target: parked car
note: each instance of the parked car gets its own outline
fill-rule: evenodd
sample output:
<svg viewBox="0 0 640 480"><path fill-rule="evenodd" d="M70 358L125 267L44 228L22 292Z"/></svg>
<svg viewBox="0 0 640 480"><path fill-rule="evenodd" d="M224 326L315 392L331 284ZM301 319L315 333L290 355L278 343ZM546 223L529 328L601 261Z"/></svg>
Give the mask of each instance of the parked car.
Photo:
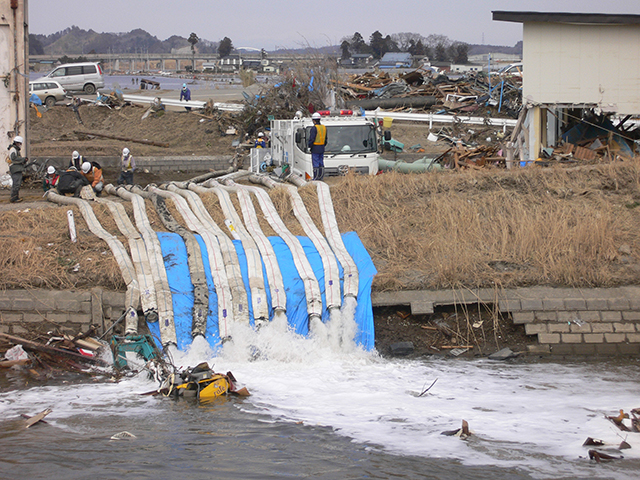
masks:
<svg viewBox="0 0 640 480"><path fill-rule="evenodd" d="M37 80L29 83L29 94L35 94L42 102L42 103L48 107L52 107L58 101L62 100L67 96L67 92L57 81L49 80Z"/></svg>
<svg viewBox="0 0 640 480"><path fill-rule="evenodd" d="M503 67L495 73L491 73L501 76L511 76L518 77L522 78L523 74L523 63L513 63Z"/></svg>
<svg viewBox="0 0 640 480"><path fill-rule="evenodd" d="M44 81L54 80L61 84L67 91L82 91L87 94L94 94L98 88L104 88L104 78L101 66L97 63L77 63L73 64L67 64L61 65L53 70L44 77L37 80Z"/></svg>

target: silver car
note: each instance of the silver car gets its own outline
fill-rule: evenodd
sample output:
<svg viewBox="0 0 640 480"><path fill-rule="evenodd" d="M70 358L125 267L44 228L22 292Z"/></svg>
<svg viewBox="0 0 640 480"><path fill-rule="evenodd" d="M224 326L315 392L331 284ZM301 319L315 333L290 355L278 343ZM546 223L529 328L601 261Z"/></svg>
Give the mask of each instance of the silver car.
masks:
<svg viewBox="0 0 640 480"><path fill-rule="evenodd" d="M97 63L88 62L86 63L63 64L53 70L38 81L50 80L54 80L61 84L67 91L82 91L87 94L94 94L100 88L104 88L104 78L101 66Z"/></svg>
<svg viewBox="0 0 640 480"><path fill-rule="evenodd" d="M29 94L35 94L42 102L42 103L48 107L52 107L58 101L62 100L67 96L67 92L58 82L51 80L37 80L29 83Z"/></svg>

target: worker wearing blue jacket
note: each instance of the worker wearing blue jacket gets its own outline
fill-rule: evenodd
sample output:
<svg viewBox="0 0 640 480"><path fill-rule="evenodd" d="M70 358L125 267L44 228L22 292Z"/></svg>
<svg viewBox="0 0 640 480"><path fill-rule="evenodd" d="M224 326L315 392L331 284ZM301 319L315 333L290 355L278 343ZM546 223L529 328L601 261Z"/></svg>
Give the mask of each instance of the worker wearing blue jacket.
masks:
<svg viewBox="0 0 640 480"><path fill-rule="evenodd" d="M320 123L321 115L316 111L312 116L313 124L314 124L310 131L308 146L311 152L312 157L313 175L313 180L322 180L324 176L324 153L327 142L327 131L326 127Z"/></svg>
<svg viewBox="0 0 640 480"><path fill-rule="evenodd" d="M185 101L190 101L191 99L191 94L190 90L184 82L180 93L180 100L181 102L184 98ZM191 107L185 107L186 110L189 111L191 110Z"/></svg>

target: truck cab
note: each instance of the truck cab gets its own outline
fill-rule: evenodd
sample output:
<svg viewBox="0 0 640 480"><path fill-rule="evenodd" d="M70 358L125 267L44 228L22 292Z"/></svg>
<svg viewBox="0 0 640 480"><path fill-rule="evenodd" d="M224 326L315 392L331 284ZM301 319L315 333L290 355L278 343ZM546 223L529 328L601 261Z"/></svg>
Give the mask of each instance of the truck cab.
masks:
<svg viewBox="0 0 640 480"><path fill-rule="evenodd" d="M327 143L324 154L325 176L343 175L350 171L363 174L375 175L378 170L378 143L375 125L373 121L364 117L350 115L351 111L346 115L329 115L327 111L320 122L327 127ZM312 158L308 148L308 140L313 123L310 116L288 120L271 120L271 152L259 152L263 160L255 160L252 152L252 168L270 166L288 168L293 174L308 180L313 178Z"/></svg>

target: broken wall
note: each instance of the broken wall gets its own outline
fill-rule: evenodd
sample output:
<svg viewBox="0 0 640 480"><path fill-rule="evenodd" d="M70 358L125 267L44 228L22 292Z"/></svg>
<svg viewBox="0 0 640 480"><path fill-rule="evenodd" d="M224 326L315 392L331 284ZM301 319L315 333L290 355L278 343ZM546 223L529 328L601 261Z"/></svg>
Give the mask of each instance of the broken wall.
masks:
<svg viewBox="0 0 640 480"><path fill-rule="evenodd" d="M613 111L624 114L640 113L640 96L637 91L640 80L640 25L584 25L555 23L525 22L523 28L523 57L525 74L523 78L523 97L535 103L550 104L583 104L600 106L604 111Z"/></svg>
<svg viewBox="0 0 640 480"><path fill-rule="evenodd" d="M28 0L1 0L0 5L0 60L0 151L5 153L15 134L25 137L25 147L21 153L28 156L27 122L28 90ZM3 154L0 163L0 175L8 171L8 165L3 159L7 156Z"/></svg>

